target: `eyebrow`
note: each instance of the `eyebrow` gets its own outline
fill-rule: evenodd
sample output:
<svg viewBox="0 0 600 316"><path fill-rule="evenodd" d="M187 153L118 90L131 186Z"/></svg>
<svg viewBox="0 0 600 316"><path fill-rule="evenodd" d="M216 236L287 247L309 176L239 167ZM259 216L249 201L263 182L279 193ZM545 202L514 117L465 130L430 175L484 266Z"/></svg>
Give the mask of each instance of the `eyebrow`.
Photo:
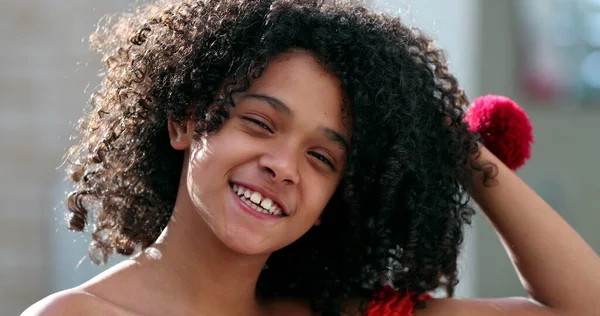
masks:
<svg viewBox="0 0 600 316"><path fill-rule="evenodd" d="M332 129L325 127L320 127L319 129L323 135L327 138L340 144L347 153L349 150L349 143L344 136Z"/></svg>
<svg viewBox="0 0 600 316"><path fill-rule="evenodd" d="M274 97L266 95L260 94L248 94L244 97L258 99L264 101L268 104L275 110L288 116L293 116L293 111L284 103L280 100Z"/></svg>
<svg viewBox="0 0 600 316"><path fill-rule="evenodd" d="M265 102L271 106L275 111L285 114L285 115L293 117L294 113L285 103L278 99L274 97L268 95L260 94L246 94L245 97L248 98L254 98ZM338 132L332 129L327 127L321 126L319 130L327 139L331 140L340 144L347 153L350 147L348 140Z"/></svg>

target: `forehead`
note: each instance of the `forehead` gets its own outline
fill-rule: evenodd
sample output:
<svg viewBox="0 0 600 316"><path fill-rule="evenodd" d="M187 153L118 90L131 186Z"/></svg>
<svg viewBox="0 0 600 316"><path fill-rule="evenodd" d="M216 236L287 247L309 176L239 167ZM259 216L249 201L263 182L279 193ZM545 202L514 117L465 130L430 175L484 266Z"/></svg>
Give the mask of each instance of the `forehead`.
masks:
<svg viewBox="0 0 600 316"><path fill-rule="evenodd" d="M312 53L301 50L294 50L278 56L271 61L260 78L256 79L250 86L247 93L254 93L267 94L280 100L300 116L308 116L314 120L321 121L339 129L346 128L348 124L342 121L343 115L342 111L344 99L340 79L320 65Z"/></svg>

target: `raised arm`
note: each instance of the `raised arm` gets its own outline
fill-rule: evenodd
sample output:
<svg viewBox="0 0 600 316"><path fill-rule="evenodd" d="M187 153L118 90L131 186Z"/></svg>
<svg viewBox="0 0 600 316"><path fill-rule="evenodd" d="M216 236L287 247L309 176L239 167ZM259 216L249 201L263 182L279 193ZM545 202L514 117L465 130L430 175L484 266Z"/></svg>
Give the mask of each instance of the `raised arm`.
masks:
<svg viewBox="0 0 600 316"><path fill-rule="evenodd" d="M416 311L414 316L437 315L487 315L491 316L514 315L600 315L600 259L596 253L565 220L512 171L482 145L479 162L492 162L498 169L494 185L488 186L483 185L482 173L478 175L477 182L471 194L495 228L517 271L523 286L530 295L531 299L516 298L496 299L447 299L431 301L426 309Z"/></svg>

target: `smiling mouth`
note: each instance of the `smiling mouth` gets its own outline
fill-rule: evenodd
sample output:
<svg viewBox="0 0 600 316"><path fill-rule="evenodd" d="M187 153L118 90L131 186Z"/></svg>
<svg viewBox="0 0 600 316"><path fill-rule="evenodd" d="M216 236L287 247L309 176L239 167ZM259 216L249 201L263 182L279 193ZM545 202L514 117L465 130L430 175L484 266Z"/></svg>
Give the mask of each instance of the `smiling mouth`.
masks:
<svg viewBox="0 0 600 316"><path fill-rule="evenodd" d="M243 186L236 184L230 184L230 186L234 192L242 202L249 206L253 210L260 213L276 216L282 217L287 216L282 210L282 208L275 202L269 198L263 197L261 193L252 190Z"/></svg>

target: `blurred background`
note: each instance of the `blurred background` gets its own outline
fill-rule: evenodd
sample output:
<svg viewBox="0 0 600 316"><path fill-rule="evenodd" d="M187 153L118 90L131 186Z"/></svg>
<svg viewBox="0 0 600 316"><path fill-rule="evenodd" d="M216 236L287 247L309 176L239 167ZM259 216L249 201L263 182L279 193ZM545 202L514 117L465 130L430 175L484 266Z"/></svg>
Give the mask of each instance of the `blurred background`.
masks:
<svg viewBox="0 0 600 316"><path fill-rule="evenodd" d="M88 50L87 39L103 16L120 12L130 6L130 1L120 0L89 1L43 0L0 1L0 81L0 311L0 315L17 315L28 306L51 293L79 284L106 268L95 266L86 257L88 236L67 231L63 201L70 187L61 168L62 156L69 145L74 125L85 107L90 94L99 83L100 58ZM600 247L600 183L600 140L600 0L419 0L383 1L373 0L369 4L378 10L402 17L407 24L418 26L435 39L447 51L451 68L471 99L487 93L508 95L526 108L533 122L536 141L530 162L518 173L541 195L598 251ZM525 295L512 266L494 232L483 216L477 214L473 227L469 231L461 266L461 280L458 297L491 297ZM115 257L109 265L121 260Z"/></svg>

